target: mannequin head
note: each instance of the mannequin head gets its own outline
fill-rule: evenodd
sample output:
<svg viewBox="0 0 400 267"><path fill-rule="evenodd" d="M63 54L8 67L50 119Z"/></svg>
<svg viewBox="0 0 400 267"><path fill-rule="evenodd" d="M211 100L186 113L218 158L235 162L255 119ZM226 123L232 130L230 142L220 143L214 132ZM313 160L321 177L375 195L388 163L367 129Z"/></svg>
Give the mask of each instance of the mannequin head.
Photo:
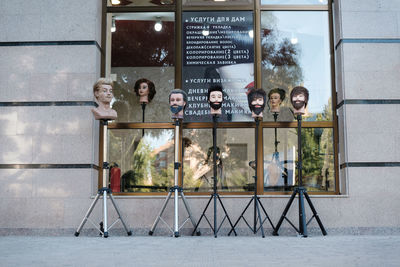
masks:
<svg viewBox="0 0 400 267"><path fill-rule="evenodd" d="M147 79L143 78L140 79L135 82L135 84L134 89L137 96L139 96L140 99L138 100L142 103L146 103L151 102L151 101L156 93L155 87L153 82Z"/></svg>
<svg viewBox="0 0 400 267"><path fill-rule="evenodd" d="M297 86L291 91L290 96L291 103L294 109L294 114L299 115L304 115L305 113L305 109L307 106L309 97L309 93L307 89L301 86Z"/></svg>
<svg viewBox="0 0 400 267"><path fill-rule="evenodd" d="M255 118L262 118L263 116L263 111L265 107L266 101L266 94L264 90L260 88L261 89L258 89L252 88L249 92L247 96L248 97L248 101L249 107L252 112L252 117Z"/></svg>
<svg viewBox="0 0 400 267"><path fill-rule="evenodd" d="M115 110L111 109L110 104L113 98L113 81L108 78L101 78L93 85L93 93L99 106L97 108L93 108L92 111L95 117L95 119L99 119L112 120L117 118L117 114Z"/></svg>
<svg viewBox="0 0 400 267"><path fill-rule="evenodd" d="M270 92L268 94L268 99L269 103L268 104L271 112L278 113L280 112L280 106L285 98L285 92L284 90L279 88L277 88L270 90Z"/></svg>
<svg viewBox="0 0 400 267"><path fill-rule="evenodd" d="M223 99L223 94L222 87L218 85L213 85L215 86L211 86L208 90L208 101L211 108L211 114L221 114L221 110Z"/></svg>
<svg viewBox="0 0 400 267"><path fill-rule="evenodd" d="M172 118L177 119L183 119L184 111L186 107L187 100L187 96L186 92L180 89L174 89L170 92L169 97L169 101L170 109L172 113Z"/></svg>

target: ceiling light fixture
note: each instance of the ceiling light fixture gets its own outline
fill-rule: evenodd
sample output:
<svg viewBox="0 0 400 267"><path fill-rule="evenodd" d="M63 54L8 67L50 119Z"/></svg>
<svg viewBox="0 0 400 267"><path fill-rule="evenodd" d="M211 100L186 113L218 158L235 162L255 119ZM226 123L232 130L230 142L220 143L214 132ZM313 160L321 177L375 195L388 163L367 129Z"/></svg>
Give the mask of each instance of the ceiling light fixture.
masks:
<svg viewBox="0 0 400 267"><path fill-rule="evenodd" d="M161 17L156 17L157 19L157 21L154 25L154 27L155 31L159 32L161 31L163 26L161 21Z"/></svg>
<svg viewBox="0 0 400 267"><path fill-rule="evenodd" d="M114 5L119 5L120 4L120 0L111 0L111 4Z"/></svg>
<svg viewBox="0 0 400 267"><path fill-rule="evenodd" d="M112 21L111 32L115 32L116 30L115 18L113 16Z"/></svg>

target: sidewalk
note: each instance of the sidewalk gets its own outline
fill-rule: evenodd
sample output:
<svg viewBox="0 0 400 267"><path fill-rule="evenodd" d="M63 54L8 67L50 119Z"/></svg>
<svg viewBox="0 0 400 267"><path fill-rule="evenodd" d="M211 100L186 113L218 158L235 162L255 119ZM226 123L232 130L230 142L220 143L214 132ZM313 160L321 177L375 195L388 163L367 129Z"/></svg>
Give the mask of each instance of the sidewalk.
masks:
<svg viewBox="0 0 400 267"><path fill-rule="evenodd" d="M43 237L21 236L0 236L0 266L137 266L261 266L333 266L337 267L348 266L400 266L400 236L327 236L311 236L307 238L282 236L261 238L260 236L230 237L223 236L216 238L209 236L183 236L178 238L153 236L111 236L107 238L82 236L78 237Z"/></svg>

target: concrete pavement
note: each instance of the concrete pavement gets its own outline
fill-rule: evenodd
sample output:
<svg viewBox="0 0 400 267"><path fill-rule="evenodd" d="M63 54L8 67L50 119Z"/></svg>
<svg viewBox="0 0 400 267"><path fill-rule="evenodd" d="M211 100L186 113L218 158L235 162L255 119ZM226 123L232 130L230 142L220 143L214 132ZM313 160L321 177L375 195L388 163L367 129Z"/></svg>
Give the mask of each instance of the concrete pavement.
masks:
<svg viewBox="0 0 400 267"><path fill-rule="evenodd" d="M0 236L0 266L166 266L330 266L400 266L400 235L378 235L310 236L306 238L294 236L268 236L264 238L257 236L239 236L235 237L219 236L215 238L211 236L183 236L178 238L157 236L136 236L111 236L107 238L84 236L75 237L71 236L44 237L40 236Z"/></svg>

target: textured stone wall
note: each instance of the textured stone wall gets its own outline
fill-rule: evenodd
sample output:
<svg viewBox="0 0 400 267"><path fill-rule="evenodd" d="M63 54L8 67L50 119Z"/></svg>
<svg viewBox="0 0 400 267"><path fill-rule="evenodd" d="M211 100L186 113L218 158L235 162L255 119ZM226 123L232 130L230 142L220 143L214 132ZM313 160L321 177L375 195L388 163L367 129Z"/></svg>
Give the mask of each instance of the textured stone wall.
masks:
<svg viewBox="0 0 400 267"><path fill-rule="evenodd" d="M15 1L2 1L0 8L0 126L0 214L0 233L9 233L10 229L39 233L43 231L72 233L79 224L88 208L97 187L97 172L93 166L98 164L98 143L99 125L92 117L90 111L93 105L92 84L100 76L101 40L101 0L80 1L48 0ZM334 2L335 34L334 42L339 134L340 196L314 196L312 200L328 232L345 232L349 229L359 234L364 229L400 229L400 197L398 193L400 166L400 127L398 121L400 93L398 87L400 68L400 2L396 0L338 0ZM164 200L164 196L143 197L117 197L117 201L129 227L138 233L147 234ZM277 222L290 196L263 196L262 201L273 222ZM246 196L222 198L232 220L236 220L249 200ZM197 220L208 200L208 196L200 197L187 198ZM287 215L296 223L298 218L296 202ZM165 211L166 219L172 223L173 215L172 200ZM94 222L101 221L101 204L93 212ZM184 206L180 203L181 221L185 216ZM116 217L110 205L110 220ZM165 232L165 226L160 222L158 227ZM210 228L203 222L201 228ZM222 211L219 207L218 216L222 216ZM313 221L309 227L317 227ZM242 222L238 227L246 229ZM89 223L84 228L93 228ZM266 223L267 233L271 228Z"/></svg>
<svg viewBox="0 0 400 267"><path fill-rule="evenodd" d="M90 198L97 186L97 172L94 167L98 162L98 123L93 120L90 110L93 106L93 98L91 88L95 80L100 76L101 2L97 0L81 1L76 0L66 1L20 0L22 1L2 1L0 5L0 126L0 173L1 211L0 228L52 229L73 227L90 203Z"/></svg>

